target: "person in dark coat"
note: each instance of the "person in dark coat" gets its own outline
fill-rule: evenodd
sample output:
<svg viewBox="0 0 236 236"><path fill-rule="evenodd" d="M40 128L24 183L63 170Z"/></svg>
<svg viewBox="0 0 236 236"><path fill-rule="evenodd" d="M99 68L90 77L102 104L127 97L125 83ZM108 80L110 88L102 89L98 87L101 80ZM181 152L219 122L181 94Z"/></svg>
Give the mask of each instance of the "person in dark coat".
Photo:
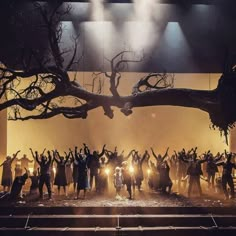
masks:
<svg viewBox="0 0 236 236"><path fill-rule="evenodd" d="M229 200L229 194L227 188L227 184L229 185L230 189L230 198L233 199L235 195L234 188L234 184L232 174L232 170L233 168L236 169L236 164L231 162L232 157L232 153L228 153L225 151L226 162L221 162L217 163L217 166L221 166L220 165L223 167L222 180L222 186L226 201L228 198Z"/></svg>
<svg viewBox="0 0 236 236"><path fill-rule="evenodd" d="M66 158L60 155L58 151L55 151L53 155L53 159L57 164L57 168L55 178L54 185L57 185L58 193L59 196L60 194L60 188L63 187L65 196L67 196L67 192L66 188L67 184L66 173L66 163L68 162L70 155L71 154L66 154Z"/></svg>
<svg viewBox="0 0 236 236"><path fill-rule="evenodd" d="M14 168L15 172L15 176L13 177L22 176L23 172L23 169L22 169L20 164L18 163L15 164L15 170Z"/></svg>
<svg viewBox="0 0 236 236"><path fill-rule="evenodd" d="M197 159L197 155L196 151L197 149L196 147L193 151L192 158L190 159L182 159L184 162L189 163L189 166L187 170L187 174L189 177L188 195L188 197L190 197L192 190L193 185L196 184L196 185L198 189L199 195L202 196L202 191L200 181L200 176L203 175L202 169L201 168L201 164L207 161L207 159Z"/></svg>
<svg viewBox="0 0 236 236"><path fill-rule="evenodd" d="M39 160L38 152L36 150L35 154L36 160L40 167L40 172L39 187L40 199L43 199L43 188L44 184L46 185L48 193L48 198L50 199L52 198L51 183L51 167L52 157L50 151L48 151L48 157L47 157L44 155L41 156L41 160Z"/></svg>
<svg viewBox="0 0 236 236"><path fill-rule="evenodd" d="M95 180L95 190L98 191L98 181L99 165L100 165L99 162L100 157L102 157L104 155L105 151L105 145L104 145L101 153L100 153L97 151L93 151L93 154L90 153L90 151L86 145L84 149L88 159L88 165L90 172L90 187L92 191L93 184L93 180Z"/></svg>
<svg viewBox="0 0 236 236"><path fill-rule="evenodd" d="M78 173L77 188L77 192L76 199L79 199L79 195L81 190L84 190L84 194L83 198L85 199L86 197L86 193L89 188L88 172L88 168L89 156L85 154L78 152L78 148L76 146L75 149L75 158L76 164L78 167Z"/></svg>
<svg viewBox="0 0 236 236"><path fill-rule="evenodd" d="M1 166L3 167L2 176L2 180L1 185L3 186L3 190L9 192L10 188L12 184L12 171L11 167L12 169L12 164L14 160L15 160L17 156L20 151L17 151L14 155L13 153L13 158L12 158L9 156L7 156L5 161L0 165L1 168Z"/></svg>
<svg viewBox="0 0 236 236"><path fill-rule="evenodd" d="M145 154L141 157L138 153L138 151L135 151L132 156L132 158L131 162L133 169L134 167L134 172L135 184L137 187L139 191L141 191L141 187L143 179L143 171L142 166L146 156L146 151Z"/></svg>
<svg viewBox="0 0 236 236"><path fill-rule="evenodd" d="M28 177L28 172L26 169L26 172L21 176L19 176L15 177L14 181L13 182L9 196L9 200L17 200L18 198L22 198L21 193L23 185L25 185L25 183Z"/></svg>
<svg viewBox="0 0 236 236"><path fill-rule="evenodd" d="M158 173L159 171L160 181L160 187L162 192L165 193L166 193L166 192L170 194L171 193L171 189L173 184L170 177L169 172L170 172L170 168L167 162L168 161L164 161L160 163L157 167ZM168 187L168 191L167 189Z"/></svg>
<svg viewBox="0 0 236 236"><path fill-rule="evenodd" d="M131 201L132 197L132 190L131 188L133 180L132 179L133 177L131 172L130 174L129 165L128 167L128 162L126 161L125 160L122 164L121 172L123 177L124 185L126 185L127 190L129 194L129 198Z"/></svg>
<svg viewBox="0 0 236 236"><path fill-rule="evenodd" d="M69 149L71 157L71 161L73 165L72 172L73 184L73 188L74 192L76 192L78 179L78 167L77 163L78 164L75 159L74 155L71 149ZM80 154L82 150L81 148L80 152Z"/></svg>
<svg viewBox="0 0 236 236"><path fill-rule="evenodd" d="M216 163L221 159L223 155L219 155L219 156L214 158L211 152L209 150L207 154L205 154L207 161L206 168L208 184L208 188L213 188L214 190L215 184L215 175L218 171L217 165Z"/></svg>
<svg viewBox="0 0 236 236"><path fill-rule="evenodd" d="M29 192L30 196L32 194L38 193L39 187L39 177L38 173L39 175L39 170L37 171L38 170L34 170L33 173L33 175L29 176L29 177L31 181L30 190L30 194Z"/></svg>

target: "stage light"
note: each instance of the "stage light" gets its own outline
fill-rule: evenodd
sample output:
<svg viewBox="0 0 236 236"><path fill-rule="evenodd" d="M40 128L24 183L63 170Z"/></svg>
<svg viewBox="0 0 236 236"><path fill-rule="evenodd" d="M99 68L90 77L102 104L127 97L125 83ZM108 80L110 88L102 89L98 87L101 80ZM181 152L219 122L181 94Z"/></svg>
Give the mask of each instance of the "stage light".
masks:
<svg viewBox="0 0 236 236"><path fill-rule="evenodd" d="M107 168L105 170L106 175L109 175L110 174L110 170L111 169Z"/></svg>
<svg viewBox="0 0 236 236"><path fill-rule="evenodd" d="M154 8L157 2L158 1L152 0L133 0L134 5L134 9L137 20L145 21L149 21L151 20L154 13Z"/></svg>
<svg viewBox="0 0 236 236"><path fill-rule="evenodd" d="M151 169L147 169L147 173L149 176L152 172Z"/></svg>
<svg viewBox="0 0 236 236"><path fill-rule="evenodd" d="M132 175L134 173L134 169L133 166L131 166L129 167L129 171Z"/></svg>
<svg viewBox="0 0 236 236"><path fill-rule="evenodd" d="M56 174L56 169L57 168L53 167L53 173Z"/></svg>
<svg viewBox="0 0 236 236"><path fill-rule="evenodd" d="M90 0L91 4L91 20L98 21L104 21L104 4L105 0Z"/></svg>
<svg viewBox="0 0 236 236"><path fill-rule="evenodd" d="M29 171L30 175L34 174L33 173L33 168L31 167L30 166Z"/></svg>

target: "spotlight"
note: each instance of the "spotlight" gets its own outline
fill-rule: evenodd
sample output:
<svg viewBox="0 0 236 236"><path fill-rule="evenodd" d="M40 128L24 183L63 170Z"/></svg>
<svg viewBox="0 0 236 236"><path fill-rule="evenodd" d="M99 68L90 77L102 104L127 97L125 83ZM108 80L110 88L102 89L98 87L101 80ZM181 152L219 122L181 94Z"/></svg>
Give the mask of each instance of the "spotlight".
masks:
<svg viewBox="0 0 236 236"><path fill-rule="evenodd" d="M150 170L152 169L147 169L147 174L150 175L152 171Z"/></svg>
<svg viewBox="0 0 236 236"><path fill-rule="evenodd" d="M91 4L91 19L95 21L104 21L104 2L106 1L102 0L90 0Z"/></svg>

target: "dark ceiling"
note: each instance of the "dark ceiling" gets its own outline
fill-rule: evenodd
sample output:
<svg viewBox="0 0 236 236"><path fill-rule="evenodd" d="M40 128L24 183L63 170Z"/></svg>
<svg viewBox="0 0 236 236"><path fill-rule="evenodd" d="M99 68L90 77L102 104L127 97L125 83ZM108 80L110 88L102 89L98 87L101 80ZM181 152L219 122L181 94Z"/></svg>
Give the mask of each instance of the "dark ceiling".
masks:
<svg viewBox="0 0 236 236"><path fill-rule="evenodd" d="M158 8L159 10L154 9L154 19L152 23L152 33L144 31L145 27L134 32L131 36L143 41L139 49L144 51L148 48L146 60L140 67L130 67L126 70L151 71L161 71L166 70L170 72L221 72L225 69L225 64L234 59L236 52L236 20L235 7L236 1L214 0L209 1L185 0L179 1L175 0L163 0ZM110 58L120 50L124 50L124 44L131 48L136 41L130 41L129 31L126 34L127 26L135 28L141 22L130 19L130 15L133 10L133 4L128 1L109 1L111 4L105 4L104 9L109 13L104 20L106 22L102 27L102 32L98 31L100 23L90 18L91 9L87 1L66 1L71 3L73 7L72 12L63 18L63 22L73 24L73 30L80 34L80 54L83 50L84 57L79 69L88 71L101 69L101 65L106 68L104 64L104 57ZM32 8L32 1L18 1L11 0L0 2L0 26L1 30L0 45L0 61L9 66L14 67L20 67L22 55L32 49L40 52L43 58L48 44L46 34L37 27L40 22L40 17ZM71 33L65 31L64 36L65 41L63 46L70 47L71 45L68 39ZM54 1L48 1L52 7ZM151 43L147 46L144 41ZM20 14L20 20L16 20L17 18ZM65 62L70 56L65 57ZM119 3L130 3L128 4L117 4Z"/></svg>

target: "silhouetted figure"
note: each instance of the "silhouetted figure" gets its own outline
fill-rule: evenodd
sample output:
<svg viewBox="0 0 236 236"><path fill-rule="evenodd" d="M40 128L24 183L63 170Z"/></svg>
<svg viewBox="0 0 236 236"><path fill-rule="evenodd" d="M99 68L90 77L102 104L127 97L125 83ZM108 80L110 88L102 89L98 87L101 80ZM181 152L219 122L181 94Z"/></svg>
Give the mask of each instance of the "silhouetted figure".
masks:
<svg viewBox="0 0 236 236"><path fill-rule="evenodd" d="M189 159L189 155L191 151L190 150L187 154L186 152L184 148L183 147L182 151L178 152L178 155L175 150L174 152L176 157L176 172L178 184L178 191L181 191L181 183L183 182L183 187L185 190L187 183L187 181L185 181L181 180L187 175L188 163L184 162L183 159L187 160Z"/></svg>
<svg viewBox="0 0 236 236"><path fill-rule="evenodd" d="M12 158L9 156L7 156L5 161L0 165L1 168L1 166L3 167L2 176L2 180L1 185L3 186L3 190L6 191L6 190L9 191L12 184L12 168L11 170L12 166L12 163L16 158L18 154L21 151L17 151L14 155L13 153L13 158Z"/></svg>
<svg viewBox="0 0 236 236"><path fill-rule="evenodd" d="M17 159L21 164L21 168L23 169L27 169L28 171L29 167L29 163L31 163L35 160L31 160L27 158L26 154L25 153L21 159Z"/></svg>
<svg viewBox="0 0 236 236"><path fill-rule="evenodd" d="M28 173L26 169L26 173L25 173L21 176L19 176L15 177L15 178L12 185L10 194L9 195L9 199L12 200L17 200L17 199L22 197L21 194L22 188L24 184L25 186L25 183L28 177Z"/></svg>
<svg viewBox="0 0 236 236"><path fill-rule="evenodd" d="M31 180L30 191L30 195L33 194L38 193L39 189L39 170L37 171L38 170L34 170L33 173L33 175L29 176L30 180Z"/></svg>
<svg viewBox="0 0 236 236"><path fill-rule="evenodd" d="M177 182L178 179L177 174L177 158L175 154L174 154L169 158L170 174L170 178L176 182ZM185 175L186 177L186 174Z"/></svg>
<svg viewBox="0 0 236 236"><path fill-rule="evenodd" d="M84 154L78 153L77 148L76 146L75 148L75 160L78 167L78 172L77 189L77 194L76 199L78 199L79 198L80 190L84 190L84 195L83 197L85 200L87 189L89 189L88 171L88 168L89 156Z"/></svg>
<svg viewBox="0 0 236 236"><path fill-rule="evenodd" d="M234 198L234 184L232 176L232 170L233 168L236 169L236 164L235 164L231 162L232 154L233 153L228 153L225 151L226 162L223 162L217 163L217 167L218 166L222 165L223 169L222 178L222 186L226 201L228 198L229 200L229 196L227 188L227 184L229 185L230 189L230 197L231 199Z"/></svg>
<svg viewBox="0 0 236 236"><path fill-rule="evenodd" d="M30 148L31 153L34 160L34 165L33 170L36 170L37 172L38 168L40 168L40 167L36 159L36 156L34 154L32 149ZM46 151L46 147L40 155L40 160L44 154L45 150Z"/></svg>
<svg viewBox="0 0 236 236"><path fill-rule="evenodd" d="M135 184L136 184L139 191L141 190L141 187L143 179L143 172L142 165L146 156L146 152L147 153L146 151L143 156L142 155L142 159L141 157L138 153L138 151L135 151L134 153L133 151L131 163L134 170L134 172Z"/></svg>
<svg viewBox="0 0 236 236"><path fill-rule="evenodd" d="M66 163L65 167L66 177L68 188L72 182L73 184L73 178L72 174L73 176L72 164L73 162L71 156ZM71 155L69 152L69 156Z"/></svg>
<svg viewBox="0 0 236 236"><path fill-rule="evenodd" d="M49 150L48 153L48 157L47 157L43 155L41 156L41 160L39 160L38 153L36 150L35 154L36 160L38 163L40 167L40 171L39 188L40 198L43 199L43 188L44 184L46 185L48 193L48 197L50 200L52 196L51 185L51 179L50 181L51 175L51 166L52 158Z"/></svg>
<svg viewBox="0 0 236 236"><path fill-rule="evenodd" d="M146 149L144 154L145 156L143 162L142 160L142 165L143 177L145 181L146 184L148 180L148 176L150 173L150 168L149 163L150 155Z"/></svg>
<svg viewBox="0 0 236 236"><path fill-rule="evenodd" d="M127 190L129 194L129 198L131 201L132 197L132 192L131 188L132 182L132 173L131 175L129 168L127 160L126 162L125 160L122 164L122 170L121 168L123 178L123 182L126 186Z"/></svg>
<svg viewBox="0 0 236 236"><path fill-rule="evenodd" d="M165 159L168 155L168 153L169 147L168 147L164 155L162 157L160 154L156 155L152 147L151 150L154 157L156 160L156 166L157 166L165 160Z"/></svg>
<svg viewBox="0 0 236 236"><path fill-rule="evenodd" d="M105 145L104 145L101 153L97 152L99 151L94 151L92 155L91 155L90 151L86 145L85 145L84 149L87 156L89 163L88 161L88 166L90 170L90 186L91 190L92 190L94 179L95 181L95 188L97 192L98 190L98 180L99 162L99 158L103 156L105 152Z"/></svg>
<svg viewBox="0 0 236 236"><path fill-rule="evenodd" d="M77 188L78 176L78 164L75 159L74 155L71 149L69 149L71 156L71 161L73 165L72 172L73 184L73 188L74 192L75 192ZM80 154L82 150L81 148L80 152Z"/></svg>
<svg viewBox="0 0 236 236"><path fill-rule="evenodd" d="M114 171L117 166L121 167L123 161L125 161L124 154L123 156L124 152L123 150L120 155L118 155L117 148L118 147L115 147L114 152L106 150L105 149L105 154L109 161L109 164L112 171Z"/></svg>
<svg viewBox="0 0 236 236"><path fill-rule="evenodd" d="M222 155L220 155L214 158L211 152L209 150L207 154L205 154L205 157L207 160L206 170L208 183L208 188L214 188L215 186L215 175L218 171L217 164L216 164L222 157Z"/></svg>
<svg viewBox="0 0 236 236"><path fill-rule="evenodd" d="M188 195L188 197L190 197L192 190L193 185L196 184L196 185L198 189L199 195L202 196L202 191L200 181L200 176L203 175L202 169L201 168L201 164L207 161L207 159L202 159L204 160L197 159L197 155L196 152L197 148L191 150L193 150L192 158L190 161L189 159L187 160L183 159L183 161L189 163L189 166L187 170L187 174L189 177Z"/></svg>
<svg viewBox="0 0 236 236"><path fill-rule="evenodd" d="M162 192L164 193L168 192L166 193L171 193L171 189L173 184L171 180L169 175L170 169L169 165L168 165L167 161L164 161L160 163L157 167L158 173L159 171L160 179L160 187Z"/></svg>
<svg viewBox="0 0 236 236"><path fill-rule="evenodd" d="M160 189L160 175L158 170L157 172L157 167L155 165L152 161L150 161L149 166L150 170L148 174L148 184L149 188L155 191L158 191L156 190Z"/></svg>
<svg viewBox="0 0 236 236"><path fill-rule="evenodd" d="M57 168L55 178L54 185L57 185L58 193L59 196L60 194L60 188L63 187L64 192L65 196L67 196L67 192L66 188L67 184L66 173L66 164L69 159L69 155L66 154L66 158L60 155L58 151L54 151L56 152L53 152L53 159L57 164Z"/></svg>
<svg viewBox="0 0 236 236"><path fill-rule="evenodd" d="M23 171L20 164L16 163L15 166L15 170L14 168L15 173L15 177L20 176L22 176L23 172Z"/></svg>

